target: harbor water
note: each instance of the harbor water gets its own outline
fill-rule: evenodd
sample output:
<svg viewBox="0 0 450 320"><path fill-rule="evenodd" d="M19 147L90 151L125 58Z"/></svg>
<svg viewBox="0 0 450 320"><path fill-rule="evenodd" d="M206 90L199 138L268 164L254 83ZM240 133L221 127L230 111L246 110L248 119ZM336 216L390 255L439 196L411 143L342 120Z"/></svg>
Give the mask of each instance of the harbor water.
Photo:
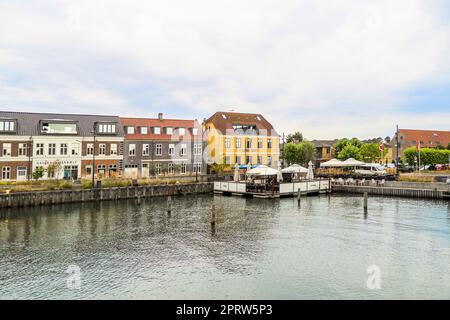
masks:
<svg viewBox="0 0 450 320"><path fill-rule="evenodd" d="M363 198L359 195L326 195L302 197L299 206L296 198L267 200L207 195L173 197L171 214L167 213L167 199L163 197L145 199L83 203L25 208L3 209L0 215L0 299L294 299L387 299L450 298L450 209L448 201L369 197L367 214L363 209ZM212 204L215 208L216 223L213 228L210 221Z"/></svg>

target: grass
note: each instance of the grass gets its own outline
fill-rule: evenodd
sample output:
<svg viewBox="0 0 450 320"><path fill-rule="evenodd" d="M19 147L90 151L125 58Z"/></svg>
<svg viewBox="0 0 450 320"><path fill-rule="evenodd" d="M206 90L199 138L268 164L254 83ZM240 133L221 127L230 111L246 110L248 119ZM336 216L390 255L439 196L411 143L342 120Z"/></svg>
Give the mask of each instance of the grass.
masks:
<svg viewBox="0 0 450 320"><path fill-rule="evenodd" d="M422 175L420 176L416 174L417 175L400 175L400 181L409 182L433 182L434 178L433 176L424 176Z"/></svg>

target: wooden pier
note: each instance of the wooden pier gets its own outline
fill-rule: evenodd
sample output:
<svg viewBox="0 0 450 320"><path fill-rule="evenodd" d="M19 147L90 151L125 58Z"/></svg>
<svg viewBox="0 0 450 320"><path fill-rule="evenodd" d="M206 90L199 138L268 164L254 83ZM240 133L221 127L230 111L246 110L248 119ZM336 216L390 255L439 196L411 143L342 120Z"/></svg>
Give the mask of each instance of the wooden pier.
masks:
<svg viewBox="0 0 450 320"><path fill-rule="evenodd" d="M351 193L362 194L367 193L371 195L389 196L404 197L413 198L436 199L445 199L450 200L450 194L448 191L433 189L423 189L407 188L395 187L373 186L342 185L334 184L333 183L332 188L333 192L342 193Z"/></svg>

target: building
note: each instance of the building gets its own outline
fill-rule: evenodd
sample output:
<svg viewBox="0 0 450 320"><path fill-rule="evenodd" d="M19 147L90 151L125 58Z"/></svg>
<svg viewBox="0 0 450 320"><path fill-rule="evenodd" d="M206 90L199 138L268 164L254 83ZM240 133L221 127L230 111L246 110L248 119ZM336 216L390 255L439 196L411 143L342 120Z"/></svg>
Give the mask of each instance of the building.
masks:
<svg viewBox="0 0 450 320"><path fill-rule="evenodd" d="M334 140L316 140L310 141L315 145L316 149L316 156L315 167L318 168L322 162L325 162L330 160L334 157L333 152L334 154L334 145L338 140L336 139Z"/></svg>
<svg viewBox="0 0 450 320"><path fill-rule="evenodd" d="M203 152L205 144L203 140L202 128L197 120L165 119L162 113L158 113L158 118L141 118L121 117L120 120L125 133L124 156L125 176L136 178L144 178L153 175L188 175L205 173L206 169L203 163Z"/></svg>
<svg viewBox="0 0 450 320"><path fill-rule="evenodd" d="M403 158L404 150L412 146L416 146L420 143L420 148L435 148L439 146L446 148L450 142L450 131L426 130L400 129L399 130L398 158ZM394 149L394 155L397 154L396 146L397 144L397 135L396 133L390 144Z"/></svg>
<svg viewBox="0 0 450 320"><path fill-rule="evenodd" d="M231 166L246 164L256 165L257 164L263 164L278 169L280 152L280 137L271 124L260 114L241 113L229 112L217 112L204 121L203 125L208 143L207 150L207 162L209 165L216 164L227 164Z"/></svg>
<svg viewBox="0 0 450 320"><path fill-rule="evenodd" d="M43 170L43 179L77 179L85 177L92 177L93 161L95 165L95 176L107 176L113 173L120 173L122 160L122 156L120 152L123 142L123 133L118 117L112 116L39 113L15 112L0 111L0 147L2 151L0 159L0 164L2 172L1 180L26 180L32 178L32 173L39 168Z"/></svg>

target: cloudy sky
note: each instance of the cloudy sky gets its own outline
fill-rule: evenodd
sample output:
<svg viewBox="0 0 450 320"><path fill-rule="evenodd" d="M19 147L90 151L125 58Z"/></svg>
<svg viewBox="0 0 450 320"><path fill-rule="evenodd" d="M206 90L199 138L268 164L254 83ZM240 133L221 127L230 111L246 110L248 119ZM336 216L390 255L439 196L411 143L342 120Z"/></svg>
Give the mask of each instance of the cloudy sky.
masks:
<svg viewBox="0 0 450 320"><path fill-rule="evenodd" d="M397 123L404 128L450 129L450 1L427 0L333 0L328 1L306 0L188 0L140 1L131 0L61 1L0 0L0 110L113 114L132 116L153 116L162 111L168 117L194 118L203 119L218 110L263 113L282 134L300 130L308 138L331 138L347 136L367 137L392 135Z"/></svg>

